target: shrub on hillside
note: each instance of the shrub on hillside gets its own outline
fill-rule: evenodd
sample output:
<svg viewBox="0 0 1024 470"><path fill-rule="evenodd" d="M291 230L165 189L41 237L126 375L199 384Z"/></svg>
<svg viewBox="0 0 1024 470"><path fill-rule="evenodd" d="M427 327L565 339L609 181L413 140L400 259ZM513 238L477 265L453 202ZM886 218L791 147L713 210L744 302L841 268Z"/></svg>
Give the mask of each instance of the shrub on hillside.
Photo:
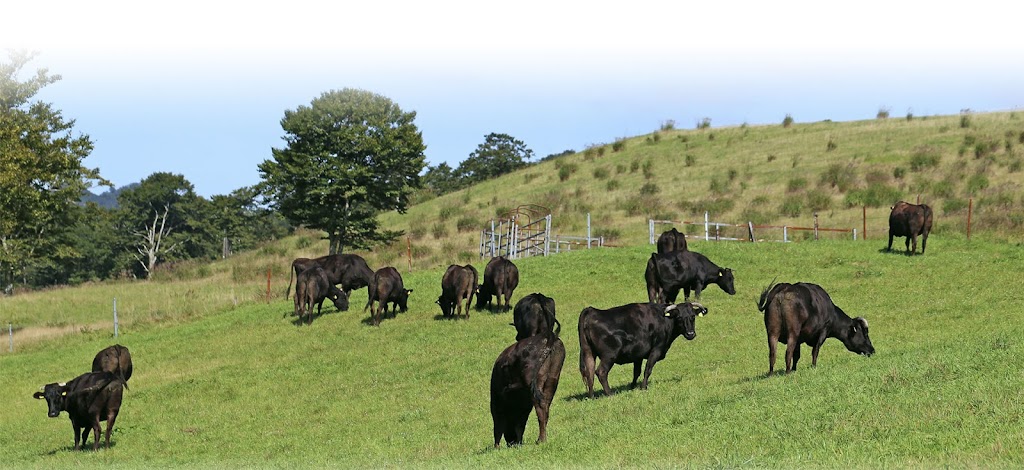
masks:
<svg viewBox="0 0 1024 470"><path fill-rule="evenodd" d="M865 206L875 208L886 206L887 207L898 201L903 197L903 193L899 189L883 184L870 184L867 188L852 190L846 195L845 200L847 207L856 207Z"/></svg>
<svg viewBox="0 0 1024 470"><path fill-rule="evenodd" d="M630 173L635 173L640 167L640 162L637 160L633 160L630 164Z"/></svg>
<svg viewBox="0 0 1024 470"><path fill-rule="evenodd" d="M905 177L906 173L906 169L902 167L897 167L893 169L893 177L896 179L902 179Z"/></svg>
<svg viewBox="0 0 1024 470"><path fill-rule="evenodd" d="M881 107L878 111L876 115L876 118L881 120L889 118L890 114L890 112L889 108L883 107Z"/></svg>
<svg viewBox="0 0 1024 470"><path fill-rule="evenodd" d="M726 197L712 197L687 203L686 201L682 201L678 204L680 208L692 215L702 215L706 212L712 215L721 215L733 209L735 202L733 199Z"/></svg>
<svg viewBox="0 0 1024 470"><path fill-rule="evenodd" d="M593 175L595 179L604 179L608 178L610 173L607 168L603 167L598 167L593 170Z"/></svg>
<svg viewBox="0 0 1024 470"><path fill-rule="evenodd" d="M731 182L735 180L737 178L738 174L738 170L734 169L735 168L730 168L727 173L728 180Z"/></svg>
<svg viewBox="0 0 1024 470"><path fill-rule="evenodd" d="M605 242L612 242L616 241L621 237L622 233L621 229L616 228L604 227L595 227L592 231L592 236L598 238L603 237Z"/></svg>
<svg viewBox="0 0 1024 470"><path fill-rule="evenodd" d="M1018 157L1010 161L1007 167L1008 172L1013 173L1019 172L1022 168L1022 159Z"/></svg>
<svg viewBox="0 0 1024 470"><path fill-rule="evenodd" d="M654 195L660 192L659 187L655 183L651 182L645 182L639 190L639 194L645 196Z"/></svg>
<svg viewBox="0 0 1024 470"><path fill-rule="evenodd" d="M529 173L525 173L524 176L524 184L529 184L535 179L541 175L541 173L539 172L531 172Z"/></svg>
<svg viewBox="0 0 1024 470"><path fill-rule="evenodd" d="M875 170L870 170L865 176L865 181L869 184L885 184L889 183L891 178L888 172L883 170L877 169Z"/></svg>
<svg viewBox="0 0 1024 470"><path fill-rule="evenodd" d="M984 174L975 174L969 178L965 187L965 192L969 195L976 195L980 191L989 187L989 179Z"/></svg>
<svg viewBox="0 0 1024 470"><path fill-rule="evenodd" d="M696 162L696 158L694 155L690 154L686 154L685 157L685 166L688 167L692 167Z"/></svg>
<svg viewBox="0 0 1024 470"><path fill-rule="evenodd" d="M643 175L645 179L650 179L654 177L653 166L653 161L649 159L643 163L642 168Z"/></svg>
<svg viewBox="0 0 1024 470"><path fill-rule="evenodd" d="M629 216L649 216L661 211L663 207L662 199L655 196L649 195L636 195L623 200L618 203L618 208L624 211Z"/></svg>
<svg viewBox="0 0 1024 470"><path fill-rule="evenodd" d="M787 195L782 202L779 209L779 213L787 217L799 217L804 208L804 198L800 195Z"/></svg>
<svg viewBox="0 0 1024 470"><path fill-rule="evenodd" d="M626 165L622 164L616 164L616 174L620 174L625 173L627 168Z"/></svg>
<svg viewBox="0 0 1024 470"><path fill-rule="evenodd" d="M782 122L782 126L785 128L789 128L793 124L794 120L790 114L786 114Z"/></svg>
<svg viewBox="0 0 1024 470"><path fill-rule="evenodd" d="M315 239L313 237L305 236L299 236L296 241L296 248L301 250L307 248L311 246L315 243Z"/></svg>
<svg viewBox="0 0 1024 470"><path fill-rule="evenodd" d="M431 228L431 233L435 239L441 239L447 236L449 232L447 226L442 222L436 222Z"/></svg>
<svg viewBox="0 0 1024 470"><path fill-rule="evenodd" d="M947 180L943 180L930 185L930 191L933 196L937 198L948 198L953 197L955 190L955 185L953 181Z"/></svg>
<svg viewBox="0 0 1024 470"><path fill-rule="evenodd" d="M961 198L949 198L944 200L942 208L943 209L943 213L947 215L956 213L966 209L968 205L968 200Z"/></svg>
<svg viewBox="0 0 1024 470"><path fill-rule="evenodd" d="M584 159L587 160L592 160L595 158L597 151L595 147L591 146L585 149L583 153L584 155ZM556 160L556 168L560 167Z"/></svg>
<svg viewBox="0 0 1024 470"><path fill-rule="evenodd" d="M575 163L567 163L562 166L559 170L559 180L563 182L568 180L572 174L577 171L578 167Z"/></svg>
<svg viewBox="0 0 1024 470"><path fill-rule="evenodd" d="M457 222L456 226L458 232L466 232L475 231L481 228L482 226L479 221L475 218L467 215L460 218Z"/></svg>
<svg viewBox="0 0 1024 470"><path fill-rule="evenodd" d="M729 191L729 185L727 181L720 180L718 177L712 177L709 184L709 190L712 194L719 195L726 195Z"/></svg>
<svg viewBox="0 0 1024 470"><path fill-rule="evenodd" d="M827 192L819 189L815 189L810 191L806 194L807 206L811 211L825 211L831 209L832 199L831 195Z"/></svg>
<svg viewBox="0 0 1024 470"><path fill-rule="evenodd" d="M827 142L826 147L826 151L832 151L837 149L838 148L838 144L833 137L830 136Z"/></svg>
<svg viewBox="0 0 1024 470"><path fill-rule="evenodd" d="M614 152L618 152L625 149L626 147L626 143L625 139L617 139L612 145L612 151Z"/></svg>
<svg viewBox="0 0 1024 470"><path fill-rule="evenodd" d="M608 181L606 185L606 189L609 191L613 191L618 189L621 187L621 183L617 180L613 179Z"/></svg>
<svg viewBox="0 0 1024 470"><path fill-rule="evenodd" d="M756 225L763 225L772 223L775 219L775 215L769 211L761 207L753 205L750 205L741 212L740 217L740 221L746 222L750 222Z"/></svg>
<svg viewBox="0 0 1024 470"><path fill-rule="evenodd" d="M831 188L836 188L841 192L847 192L853 185L856 177L856 173L852 165L844 165L840 163L834 163L829 165L821 176L821 184L828 184Z"/></svg>
<svg viewBox="0 0 1024 470"><path fill-rule="evenodd" d="M928 168L934 168L941 162L941 151L935 147L926 145L917 147L913 151L909 162L910 170L916 172Z"/></svg>
<svg viewBox="0 0 1024 470"><path fill-rule="evenodd" d="M459 208L452 206L445 206L440 209L439 214L439 219L441 222L445 222L458 212L459 212Z"/></svg>
<svg viewBox="0 0 1024 470"><path fill-rule="evenodd" d="M427 231L426 227L422 222L418 221L410 225L408 233L412 240L419 240L423 238Z"/></svg>
<svg viewBox="0 0 1024 470"><path fill-rule="evenodd" d="M671 119L670 119L663 121L660 127L660 130L664 131L668 131L676 129L675 128L675 121Z"/></svg>
<svg viewBox="0 0 1024 470"><path fill-rule="evenodd" d="M705 117L699 121L696 125L697 130L698 129L706 129L711 127L711 118L707 117Z"/></svg>
<svg viewBox="0 0 1024 470"><path fill-rule="evenodd" d="M768 154L770 155L767 155L767 162L769 162L769 163L777 159L776 155L772 154Z"/></svg>
<svg viewBox="0 0 1024 470"><path fill-rule="evenodd" d="M800 191L804 190L807 186L807 180L802 177L796 177L790 179L787 183L787 192L791 193Z"/></svg>

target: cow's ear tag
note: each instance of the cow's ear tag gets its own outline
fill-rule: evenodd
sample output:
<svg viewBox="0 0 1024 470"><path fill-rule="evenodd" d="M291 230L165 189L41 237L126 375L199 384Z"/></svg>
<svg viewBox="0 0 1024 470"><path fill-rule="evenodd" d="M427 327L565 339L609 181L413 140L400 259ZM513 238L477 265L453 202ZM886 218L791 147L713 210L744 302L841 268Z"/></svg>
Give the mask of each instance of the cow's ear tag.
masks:
<svg viewBox="0 0 1024 470"><path fill-rule="evenodd" d="M61 394L61 396L67 396L67 391L63 391Z"/></svg>

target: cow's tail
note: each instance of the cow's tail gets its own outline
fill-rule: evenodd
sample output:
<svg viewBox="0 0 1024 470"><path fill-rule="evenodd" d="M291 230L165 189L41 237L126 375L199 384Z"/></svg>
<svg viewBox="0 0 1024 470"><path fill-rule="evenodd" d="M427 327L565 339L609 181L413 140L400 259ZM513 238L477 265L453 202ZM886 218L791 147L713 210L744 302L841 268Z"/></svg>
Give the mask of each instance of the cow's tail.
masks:
<svg viewBox="0 0 1024 470"><path fill-rule="evenodd" d="M580 345L580 371L584 381L585 387L592 383L595 370L596 359L594 356L593 349L589 341L589 332L587 319L585 317L594 309L591 307L586 307L580 314L580 319L578 327L578 333Z"/></svg>
<svg viewBox="0 0 1024 470"><path fill-rule="evenodd" d="M777 277L777 275L762 292L757 305L760 312L764 312L766 309L771 299L770 293L775 284Z"/></svg>
<svg viewBox="0 0 1024 470"><path fill-rule="evenodd" d="M554 333L555 337L559 337L561 328L560 322L556 319L554 319L555 325Z"/></svg>
<svg viewBox="0 0 1024 470"><path fill-rule="evenodd" d="M117 347L115 348L117 359L117 364L118 364L116 376L123 382L123 387L128 390L127 379L125 376L125 372L121 366L121 347Z"/></svg>
<svg viewBox="0 0 1024 470"><path fill-rule="evenodd" d="M544 332L545 339L538 367L535 370L531 379L530 384L531 391L534 399L534 402L538 404L543 402L544 398L543 389L539 381L541 371L547 369L547 363L552 354L555 341L559 341L557 333L551 332Z"/></svg>
<svg viewBox="0 0 1024 470"><path fill-rule="evenodd" d="M292 282L295 275L295 268L293 265L290 270L289 282L287 288L286 287L285 299L287 300L291 291Z"/></svg>

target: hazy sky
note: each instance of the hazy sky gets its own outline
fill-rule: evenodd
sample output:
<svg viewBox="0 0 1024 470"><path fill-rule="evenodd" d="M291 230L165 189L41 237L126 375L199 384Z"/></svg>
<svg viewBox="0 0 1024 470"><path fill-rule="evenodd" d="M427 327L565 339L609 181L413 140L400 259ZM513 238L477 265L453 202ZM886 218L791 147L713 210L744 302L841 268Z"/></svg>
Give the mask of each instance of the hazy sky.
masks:
<svg viewBox="0 0 1024 470"><path fill-rule="evenodd" d="M815 1L593 2L570 1L470 2L434 1L327 2L295 0L262 6L255 2L51 1L4 5L0 47L39 51L27 71L45 67L64 78L36 96L59 107L97 146L85 163L119 186L136 182L159 170L183 174L205 197L259 182L257 165L283 144L280 122L285 110L305 105L325 91L352 87L388 96L404 110L417 112L416 124L423 133L428 163L458 165L491 132L507 133L525 142L538 157L650 132L668 118L687 129L706 116L714 126L778 123L789 113L797 122L870 119L884 106L892 116L954 114L961 110L994 111L1024 108L1024 39L1019 32L1024 3L987 0L955 3L882 1L832 2Z"/></svg>

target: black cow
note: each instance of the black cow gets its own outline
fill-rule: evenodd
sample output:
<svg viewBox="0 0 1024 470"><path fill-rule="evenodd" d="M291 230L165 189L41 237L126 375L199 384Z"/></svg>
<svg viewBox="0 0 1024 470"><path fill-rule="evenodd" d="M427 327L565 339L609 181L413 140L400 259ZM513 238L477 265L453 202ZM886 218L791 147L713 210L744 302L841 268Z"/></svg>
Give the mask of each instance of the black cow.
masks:
<svg viewBox="0 0 1024 470"><path fill-rule="evenodd" d="M66 383L53 383L45 385L42 390L34 393L33 397L37 399L46 399L48 407L48 417L57 418L60 412L66 411L71 421L74 433L75 451L87 443L89 429L94 431L94 450L98 449L102 421L107 421L106 435L106 447L110 448L110 436L122 403L122 399L125 382L118 376L110 372L92 372L81 375Z"/></svg>
<svg viewBox="0 0 1024 470"><path fill-rule="evenodd" d="M553 299L537 292L524 297L516 304L513 314L513 324L517 331L516 340L519 341L528 337L550 331L557 326L560 331L560 325L555 316L555 303Z"/></svg>
<svg viewBox="0 0 1024 470"><path fill-rule="evenodd" d="M317 316L322 313L322 305L325 299L331 299L338 311L346 311L349 307L348 294L330 283L328 276L324 269L319 266L315 266L299 273L296 282L296 290L294 300L294 314L299 316L300 324L304 316L310 325L312 321L312 306L317 305Z"/></svg>
<svg viewBox="0 0 1024 470"><path fill-rule="evenodd" d="M724 291L730 295L735 295L734 278L731 268L721 268L700 253L689 251L683 252L673 252L662 254L652 253L645 272L645 277L650 303L674 303L680 289L684 290L684 300L689 300L691 290L695 292L696 300L700 300L702 291L707 285L716 284Z"/></svg>
<svg viewBox="0 0 1024 470"><path fill-rule="evenodd" d="M918 205L908 203L900 200L893 206L889 218L889 241L887 251L891 251L894 236L906 237L906 247L908 256L916 253L918 235L922 236L921 248L924 255L928 237L932 227L932 211L929 206L924 204Z"/></svg>
<svg viewBox="0 0 1024 470"><path fill-rule="evenodd" d="M481 309L491 306L492 310L505 311L510 310L510 299L519 282L519 276L518 267L502 255L491 259L485 267L483 283L479 286L476 309ZM492 296L496 297L496 309L491 304ZM502 306L502 298L504 298L504 303Z"/></svg>
<svg viewBox="0 0 1024 470"><path fill-rule="evenodd" d="M292 271L290 275L289 286L286 292L286 298L290 290L292 274L296 278L304 270L314 266L319 266L324 270L331 285L341 285L347 297L351 296L351 291L357 289L368 286L372 279L374 272L362 257L352 254L335 254L313 259L305 258L297 258L292 263Z"/></svg>
<svg viewBox="0 0 1024 470"><path fill-rule="evenodd" d="M684 234L677 231L675 227L670 230L663 232L660 236L657 242L657 253L662 254L677 251L687 251L687 242Z"/></svg>
<svg viewBox="0 0 1024 470"><path fill-rule="evenodd" d="M695 316L707 313L707 309L697 302L679 304L641 303L629 304L602 311L589 306L580 313L578 326L580 346L580 370L590 398L593 398L593 383L595 372L607 396L613 393L608 383L608 374L613 364L634 364L634 373L631 387L635 388L641 371L642 361L647 360L641 389L647 389L649 379L655 363L664 358L675 339L681 334L689 341L696 337L694 326ZM600 358L600 364L595 371L596 358Z"/></svg>
<svg viewBox="0 0 1024 470"><path fill-rule="evenodd" d="M378 327L383 312L387 312L389 302L393 304L393 313L399 311L404 312L408 310L407 304L409 295L414 290L405 288L400 273L393 267L385 267L380 269L375 273L369 286L369 299L364 309L370 308L373 316L373 324ZM372 308L375 301L378 303L376 308Z"/></svg>
<svg viewBox="0 0 1024 470"><path fill-rule="evenodd" d="M776 347L778 340L787 345L786 354L786 373L795 370L800 357L800 344L804 343L812 347L812 366L816 366L818 354L825 340L831 337L840 339L849 351L868 356L875 352L869 337L867 321L861 317L851 319L842 309L835 305L826 291L816 284L804 283L779 283L773 287L771 283L761 294L757 308L763 312L768 341L769 357L769 375L773 372L776 358Z"/></svg>
<svg viewBox="0 0 1024 470"><path fill-rule="evenodd" d="M440 305L443 315L447 317L453 314L461 317L463 309L463 301L465 301L466 318L468 319L473 296L477 289L478 275L476 268L471 265L459 266L454 264L449 266L442 278L442 293L436 303Z"/></svg>
<svg viewBox="0 0 1024 470"><path fill-rule="evenodd" d="M133 374L133 366L130 352L126 347L119 344L115 344L104 349L97 353L92 363L92 372L111 372L118 376L121 380L125 382L125 388L128 388L127 382Z"/></svg>
<svg viewBox="0 0 1024 470"><path fill-rule="evenodd" d="M557 388L566 353L563 342L558 338L559 331L548 331L516 342L507 348L498 356L493 367L490 387L491 397L490 408L493 421L494 446L498 447L503 435L508 446L520 445L531 409L535 409L539 426L538 444L547 440L546 428L549 419L550 407Z"/></svg>

